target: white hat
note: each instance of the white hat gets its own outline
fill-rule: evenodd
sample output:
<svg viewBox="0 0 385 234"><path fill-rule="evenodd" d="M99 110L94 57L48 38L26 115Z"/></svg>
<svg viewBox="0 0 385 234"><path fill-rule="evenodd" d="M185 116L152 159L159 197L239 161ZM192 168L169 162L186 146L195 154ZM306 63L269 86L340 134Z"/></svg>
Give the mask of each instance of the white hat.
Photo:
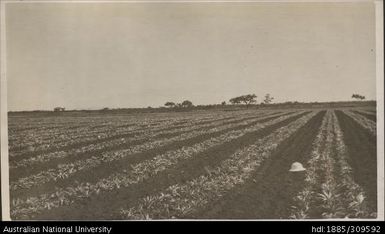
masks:
<svg viewBox="0 0 385 234"><path fill-rule="evenodd" d="M301 163L297 162L294 162L291 166L290 170L288 171L293 172L304 171L306 170Z"/></svg>

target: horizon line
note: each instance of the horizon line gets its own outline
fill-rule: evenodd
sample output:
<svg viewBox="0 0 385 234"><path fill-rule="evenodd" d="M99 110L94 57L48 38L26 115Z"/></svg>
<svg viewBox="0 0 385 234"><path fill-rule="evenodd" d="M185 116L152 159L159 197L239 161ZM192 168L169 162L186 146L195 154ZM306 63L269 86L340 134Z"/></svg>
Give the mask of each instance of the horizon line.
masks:
<svg viewBox="0 0 385 234"><path fill-rule="evenodd" d="M152 106L132 107L107 107L109 106L94 108L81 108L67 109L65 107L61 106L56 106L49 109L24 110L7 110L8 113L13 112L37 112L39 111L44 112L46 111L53 112L53 109L58 107L66 109L64 111L96 111L105 109L108 110L134 109L159 109L163 108L168 109L173 109L173 107L166 107L163 105L162 106L158 106L156 107ZM309 102L293 101L279 102L275 103L265 104L262 102L255 104L249 104L249 106L265 105L266 106L270 105L289 104L289 105L296 104L317 104L340 103L347 103L352 102L356 103L371 102L377 102L377 100L369 99L368 100L364 100L360 101L352 100L346 101L348 100L342 101L313 101ZM231 104L226 102L226 105L222 105L221 103L209 104L200 104L194 105L191 107L197 107L220 106L246 106L246 104Z"/></svg>

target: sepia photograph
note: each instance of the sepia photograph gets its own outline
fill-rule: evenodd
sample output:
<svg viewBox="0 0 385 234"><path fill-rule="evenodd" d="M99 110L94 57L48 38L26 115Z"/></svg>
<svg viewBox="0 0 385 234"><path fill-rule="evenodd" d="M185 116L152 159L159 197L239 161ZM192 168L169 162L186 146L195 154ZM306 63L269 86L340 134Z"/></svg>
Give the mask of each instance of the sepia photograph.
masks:
<svg viewBox="0 0 385 234"><path fill-rule="evenodd" d="M1 189L2 219L10 220L384 220L383 69L382 1L160 1L9 1L1 1Z"/></svg>

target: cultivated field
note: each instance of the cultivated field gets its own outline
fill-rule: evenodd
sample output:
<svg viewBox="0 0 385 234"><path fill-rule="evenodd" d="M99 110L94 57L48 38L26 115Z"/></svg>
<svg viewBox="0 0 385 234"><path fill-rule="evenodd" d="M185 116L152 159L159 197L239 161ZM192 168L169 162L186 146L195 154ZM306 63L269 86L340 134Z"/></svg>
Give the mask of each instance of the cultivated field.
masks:
<svg viewBox="0 0 385 234"><path fill-rule="evenodd" d="M11 202L11 218L16 219L172 219L242 219L375 218L377 209L376 124L375 107L332 109L290 109L260 110L252 108L235 111L202 111L116 115L109 114L74 116L65 115L51 116L9 115L9 155ZM302 163L307 170L303 172L289 172L290 165L296 161Z"/></svg>

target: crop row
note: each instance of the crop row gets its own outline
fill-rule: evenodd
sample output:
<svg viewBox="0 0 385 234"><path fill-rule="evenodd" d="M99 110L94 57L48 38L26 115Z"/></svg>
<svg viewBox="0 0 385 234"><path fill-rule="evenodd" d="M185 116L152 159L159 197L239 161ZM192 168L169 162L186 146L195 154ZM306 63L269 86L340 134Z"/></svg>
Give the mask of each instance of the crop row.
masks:
<svg viewBox="0 0 385 234"><path fill-rule="evenodd" d="M138 133L146 130L150 128L154 130L159 130L166 129L170 126L187 126L195 124L199 124L224 119L239 118L239 115L220 113L222 114L196 115L188 118L184 117L177 117L160 120L150 121L146 119L137 121L135 125L125 124L117 124L113 122L108 122L103 128L96 128L91 124L89 129L81 129L74 128L74 130L61 130L55 134L53 130L40 132L32 131L31 134L25 133L16 136L10 135L10 156L16 156L36 151L47 150L51 148L58 149L65 147L69 147L73 144L77 145L80 143L84 143L105 140L129 133ZM257 112L244 112L242 116L252 116L256 114L263 114L270 113L269 111ZM44 140L38 139L43 137Z"/></svg>
<svg viewBox="0 0 385 234"><path fill-rule="evenodd" d="M62 134L60 139L56 139L53 136L52 139L37 145L29 147L24 147L24 150L20 151L10 150L10 157L15 157L35 152L42 151L50 149L49 151L58 150L65 148L72 148L71 146L77 147L80 144L86 144L99 143L105 140L109 140L123 137L127 135L139 134L148 132L153 131L160 131L169 129L171 125L172 126L185 127L207 123L224 120L231 119L236 119L241 117L237 117L224 115L224 116L219 115L212 118L205 117L200 119L194 119L194 121L187 122L185 121L177 121L173 119L166 121L153 123L145 125L146 126L124 127L116 129L112 127L109 127L102 130L88 131L82 132L79 134ZM260 112L261 115L271 112Z"/></svg>
<svg viewBox="0 0 385 234"><path fill-rule="evenodd" d="M229 158L220 163L217 167L211 170L207 173L185 183L172 185L160 193L142 198L137 206L121 209L120 214L122 219L148 219L181 218L213 201L220 199L223 195L236 186L244 183L260 165L265 159L269 157L279 144L290 136L312 118L317 113L313 112L304 116L284 127L283 126L266 137L256 140L256 144L240 149Z"/></svg>
<svg viewBox="0 0 385 234"><path fill-rule="evenodd" d="M170 116L168 113L157 113L159 114L143 115L110 115L99 117L92 116L84 117L76 117L67 116L63 117L57 116L50 118L45 117L41 118L22 118L10 116L9 121L10 132L17 134L28 132L43 132L50 129L64 130L69 129L73 129L81 127L97 128L101 127L110 126L118 127L128 125L133 125L148 124L158 122L166 121L170 120ZM188 121L196 119L214 118L219 115L224 116L234 116L238 113L214 112L203 112L201 113L186 114L180 113L176 113L171 119L178 120L184 120ZM244 114L249 114L257 111L253 110L246 110L241 112Z"/></svg>
<svg viewBox="0 0 385 234"><path fill-rule="evenodd" d="M235 120L233 119L230 120L226 119L224 120L220 119L214 122L210 122L206 124L196 124L184 127L176 128L166 131L154 131L153 129L149 129L145 131L141 131L138 135L128 137L124 137L108 141L104 141L91 144L78 148L74 148L67 150L65 150L42 154L24 159L19 161L10 161L10 169L15 169L20 167L24 167L39 163L40 164L52 160L66 157L70 155L76 157L83 154L88 153L97 153L103 150L113 149L123 145L125 145L139 141L154 139L160 136L172 134L179 134L184 132L196 130L198 129L214 127L227 124L238 120L242 122L238 123L230 126L244 125L257 120L251 119L246 118L246 120L242 121L243 118ZM281 114L272 114L267 117L274 117ZM259 117L266 117L264 114Z"/></svg>
<svg viewBox="0 0 385 234"><path fill-rule="evenodd" d="M369 119L358 114L354 113L351 111L343 110L343 114L344 113L353 119L360 125L364 128L368 130L373 136L376 136L376 124L374 121L370 120Z"/></svg>
<svg viewBox="0 0 385 234"><path fill-rule="evenodd" d="M353 178L353 171L348 161L348 150L346 145L345 145L343 133L338 122L338 119L333 111L333 118L335 138L336 142L337 158L337 163L339 166L340 176L342 187L341 186L343 196L348 205L347 209L345 211L347 217L361 218L376 217L377 214L369 209L367 205L366 195L362 187L355 182Z"/></svg>
<svg viewBox="0 0 385 234"><path fill-rule="evenodd" d="M158 115L104 115L100 116L84 116L80 117L76 116L61 116L49 117L33 118L29 118L9 117L9 124L12 128L13 132L17 133L27 131L38 131L52 128L65 129L76 127L86 126L97 127L106 125L110 126L113 125L118 126L126 124L135 124L139 121L144 123L148 122L163 121L168 120L170 116L168 115L164 116ZM175 116L173 117L177 119L189 118L189 116L183 115ZM199 117L214 116L210 114L201 115L193 115Z"/></svg>
<svg viewBox="0 0 385 234"><path fill-rule="evenodd" d="M181 141L193 138L205 134L215 133L234 127L246 126L255 121L255 120L247 120L240 123L223 125L208 129L200 129L185 133L172 137L149 141L139 145L135 145L126 149L115 151L110 151L99 154L83 160L82 159L66 164L59 164L56 168L52 168L27 177L21 178L14 182L10 182L10 189L15 190L19 188L25 189L51 181L55 181L68 178L69 177L78 171L93 168L99 165L117 160L139 153L160 147L177 141ZM297 113L293 115L299 114Z"/></svg>
<svg viewBox="0 0 385 234"><path fill-rule="evenodd" d="M112 124L106 125L100 128L93 128L92 126L76 128L68 130L56 129L45 130L41 132L33 131L29 133L23 133L20 135L10 135L10 143L11 156L15 156L33 151L38 151L50 149L52 148L57 149L75 144L91 142L97 140L109 139L109 138L129 133L136 133L150 128L154 129L160 129L177 124L185 122L185 123L180 126L193 124L191 123L186 123L186 119L172 118L174 119L162 120L163 121L158 120L150 122L146 120L139 121L134 125L124 124L118 125ZM194 123L201 123L228 117L214 116L211 118L206 117L194 119Z"/></svg>
<svg viewBox="0 0 385 234"><path fill-rule="evenodd" d="M355 109L355 111L363 113L369 115L374 115L375 117L376 113L374 109L374 111L372 111L365 109Z"/></svg>
<svg viewBox="0 0 385 234"><path fill-rule="evenodd" d="M225 144L248 133L257 131L266 127L282 121L290 117L291 116L283 116L265 123L259 123L249 128L238 130L234 130L193 145L191 146L185 146L179 149L170 151L156 156L152 159L141 162L135 165L132 165L130 169L115 173L108 177L104 178L93 184L88 183L84 183L74 187L68 187L65 189L59 189L55 192L51 194L44 194L39 197L35 197L29 198L25 201L18 200L14 202L15 208L14 206L15 215L20 215L21 213L30 215L35 214L42 210L70 204L77 200L96 195L103 191L108 191L133 184L139 183L167 169L183 160L190 158L199 153L203 152L212 147ZM21 209L20 214L15 211Z"/></svg>
<svg viewBox="0 0 385 234"><path fill-rule="evenodd" d="M347 150L337 118L333 110L328 110L324 118L315 141L313 143L313 148L306 172L305 187L293 199L293 204L290 217L298 219L315 218L363 218L372 215L368 210L366 205L365 194L361 187L353 181L352 169L347 160Z"/></svg>

